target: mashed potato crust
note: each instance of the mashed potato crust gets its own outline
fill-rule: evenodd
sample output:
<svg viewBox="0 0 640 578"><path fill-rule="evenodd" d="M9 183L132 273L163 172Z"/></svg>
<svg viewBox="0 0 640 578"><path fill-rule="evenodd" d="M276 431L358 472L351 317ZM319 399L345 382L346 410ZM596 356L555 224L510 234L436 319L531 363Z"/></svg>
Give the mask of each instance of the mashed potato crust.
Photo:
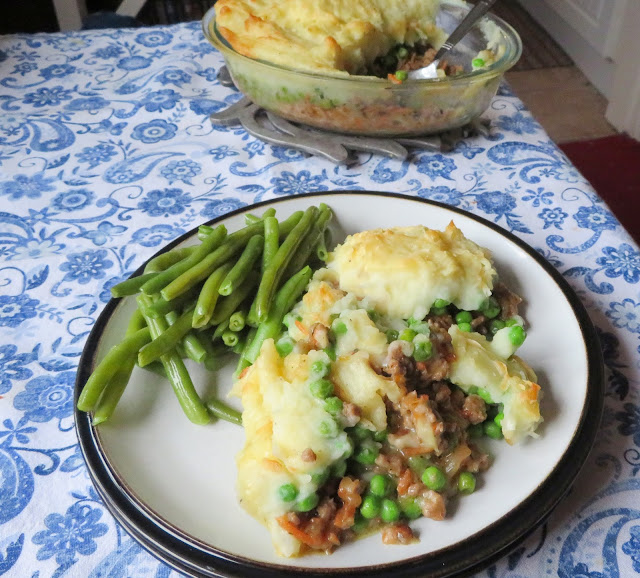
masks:
<svg viewBox="0 0 640 578"><path fill-rule="evenodd" d="M444 231L438 231L419 226L389 229L376 229L349 236L333 253L328 267L335 270L340 280L340 288L362 298L366 297L375 309L392 317L423 319L436 299L444 299L465 310L476 310L491 293L496 272L491 262L489 252L467 239L452 222Z"/></svg>
<svg viewBox="0 0 640 578"><path fill-rule="evenodd" d="M332 0L322 3L303 0L219 0L215 6L217 25L221 34L236 51L248 57L292 68L313 72L337 74L361 74L376 57L386 54L393 46L400 43L413 44L419 40L428 40L437 47L444 41L444 33L436 27L435 17L439 9L439 0Z"/></svg>

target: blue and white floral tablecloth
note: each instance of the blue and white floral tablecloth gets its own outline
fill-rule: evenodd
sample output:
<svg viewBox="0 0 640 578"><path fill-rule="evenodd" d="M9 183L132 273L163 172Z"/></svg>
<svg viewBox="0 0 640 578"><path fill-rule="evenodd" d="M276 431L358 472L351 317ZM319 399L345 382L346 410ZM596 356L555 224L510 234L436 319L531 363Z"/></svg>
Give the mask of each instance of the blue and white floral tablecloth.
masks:
<svg viewBox="0 0 640 578"><path fill-rule="evenodd" d="M492 220L539 250L571 283L585 303L601 337L607 369L605 415L594 451L572 492L546 524L512 554L481 574L490 577L527 577L596 578L640 575L640 403L639 399L640 255L637 247L583 177L568 162L521 103L505 86L486 113L493 125L493 135L460 142L452 154L422 152L406 163L361 153L358 164L346 168L284 148L267 145L237 128L212 128L207 116L237 100L239 95L215 82L222 58L204 39L198 22L164 28L96 31L64 34L0 37L0 575L19 577L168 577L176 574L144 551L115 523L92 488L74 434L72 394L77 362L91 326L108 300L110 287L130 274L159 247L203 221L260 200L318 190L361 189L392 191L442 201Z"/></svg>

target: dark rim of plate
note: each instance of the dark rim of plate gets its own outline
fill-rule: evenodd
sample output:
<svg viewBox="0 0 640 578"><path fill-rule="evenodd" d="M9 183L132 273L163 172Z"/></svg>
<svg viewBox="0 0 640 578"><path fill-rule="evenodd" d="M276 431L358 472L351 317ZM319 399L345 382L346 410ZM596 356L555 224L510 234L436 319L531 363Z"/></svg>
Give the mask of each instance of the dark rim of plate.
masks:
<svg viewBox="0 0 640 578"><path fill-rule="evenodd" d="M391 564L342 568L315 569L258 562L225 552L185 534L150 510L130 493L112 469L103 453L89 414L74 409L78 439L90 476L110 513L129 531L132 537L155 556L175 568L192 576L214 577L218 576L276 578L284 575L297 576L386 576L391 570L396 578L415 576L438 578L448 576L466 576L499 559L523 540L543 522L568 491L587 458L596 437L602 414L604 398L604 374L602 353L596 331L584 306L562 275L534 249L514 235L488 220L447 204L395 193L345 190L308 193L303 196L309 198L342 195L388 197L435 206L474 220L498 233L524 251L547 272L564 294L580 326L587 354L588 381L585 402L573 437L565 452L549 476L522 502L507 514L468 538L434 552ZM89 336L80 359L75 385L74 405L90 374L100 338L121 299L111 299L100 314ZM254 211L264 206L290 201L292 197L264 201L227 213L206 223L211 225L235 215ZM197 231L196 227L160 249L152 258L186 240ZM144 264L131 275L136 276L142 273Z"/></svg>

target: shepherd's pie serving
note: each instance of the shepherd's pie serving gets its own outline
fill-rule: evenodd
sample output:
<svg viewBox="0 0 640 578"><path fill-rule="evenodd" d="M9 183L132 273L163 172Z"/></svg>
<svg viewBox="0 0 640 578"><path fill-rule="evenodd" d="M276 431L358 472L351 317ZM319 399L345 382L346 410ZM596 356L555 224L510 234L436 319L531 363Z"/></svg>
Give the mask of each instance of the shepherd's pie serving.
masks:
<svg viewBox="0 0 640 578"><path fill-rule="evenodd" d="M256 362L242 373L232 391L242 399L246 444L237 458L239 500L245 509L268 528L277 554L288 557L330 550L361 535L380 528L384 544L405 544L416 539L409 523L420 516L442 521L450 497L475 491L476 476L490 465L489 457L476 441L483 436L515 443L534 433L542 419L539 410L540 389L534 371L514 353L527 336L517 309L520 299L498 280L489 253L468 239L451 223L443 232L417 227L367 231L349 237L331 253L326 267L316 272L301 300L285 318L286 331L277 339L265 341Z"/></svg>

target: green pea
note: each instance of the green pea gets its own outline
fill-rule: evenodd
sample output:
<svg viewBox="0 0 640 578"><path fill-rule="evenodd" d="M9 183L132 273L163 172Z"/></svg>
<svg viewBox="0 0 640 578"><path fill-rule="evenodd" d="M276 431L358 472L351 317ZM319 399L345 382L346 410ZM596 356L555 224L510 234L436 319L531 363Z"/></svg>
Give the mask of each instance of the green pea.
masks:
<svg viewBox="0 0 640 578"><path fill-rule="evenodd" d="M476 439L481 438L484 434L483 423L479 423L477 424L471 425L467 428L467 432L468 436L472 439Z"/></svg>
<svg viewBox="0 0 640 578"><path fill-rule="evenodd" d="M282 484L278 489L278 494L282 501L286 502L290 502L296 499L298 495L298 490L296 486L292 483Z"/></svg>
<svg viewBox="0 0 640 578"><path fill-rule="evenodd" d="M326 379L319 379L312 382L309 387L312 395L319 399L325 399L333 394L334 388L333 384L330 380Z"/></svg>
<svg viewBox="0 0 640 578"><path fill-rule="evenodd" d="M339 428L337 423L333 420L327 420L321 422L318 428L320 434L325 437L333 437L337 436L339 432Z"/></svg>
<svg viewBox="0 0 640 578"><path fill-rule="evenodd" d="M407 80L408 76L408 72L404 70L398 70L397 72L396 70L395 76L398 80L403 81Z"/></svg>
<svg viewBox="0 0 640 578"><path fill-rule="evenodd" d="M336 355L335 348L333 345L329 345L323 350L327 355L330 359L332 361L336 361L337 357Z"/></svg>
<svg viewBox="0 0 640 578"><path fill-rule="evenodd" d="M342 320L338 319L336 319L332 324L331 328L334 333L339 336L340 335L345 335L348 330L346 325Z"/></svg>
<svg viewBox="0 0 640 578"><path fill-rule="evenodd" d="M503 419L504 419L504 414L505 413L501 412L494 417L494 421L497 425L501 427Z"/></svg>
<svg viewBox="0 0 640 578"><path fill-rule="evenodd" d="M487 409L487 413L488 419L493 420L494 420L496 416L504 410L503 404L491 404Z"/></svg>
<svg viewBox="0 0 640 578"><path fill-rule="evenodd" d="M481 58L476 58L472 60L472 63L473 67L477 68L484 67L485 65L485 61Z"/></svg>
<svg viewBox="0 0 640 578"><path fill-rule="evenodd" d="M336 415L340 414L343 408L343 403L341 399L334 396L326 398L324 406L325 411L326 411L332 415Z"/></svg>
<svg viewBox="0 0 640 578"><path fill-rule="evenodd" d="M446 484L446 478L444 474L438 467L434 466L429 466L423 473L421 478L423 483L430 489L436 491L442 490Z"/></svg>
<svg viewBox="0 0 640 578"><path fill-rule="evenodd" d="M374 441L382 443L383 442L387 440L388 433L387 430L380 430L382 431L378 431L374 432L373 437Z"/></svg>
<svg viewBox="0 0 640 578"><path fill-rule="evenodd" d="M470 494L474 492L476 484L476 479L473 473L469 472L461 472L458 478L458 489L460 493L465 494Z"/></svg>
<svg viewBox="0 0 640 578"><path fill-rule="evenodd" d="M458 325L462 323L469 323L473 320L472 314L468 311L461 311L456 314L455 319L455 320Z"/></svg>
<svg viewBox="0 0 640 578"><path fill-rule="evenodd" d="M514 318L510 318L505 321L505 326L510 327L512 327L520 324L518 320Z"/></svg>
<svg viewBox="0 0 640 578"><path fill-rule="evenodd" d="M330 369L330 365L325 362L320 360L314 362L311 366L311 373L316 376L320 378L324 377L329 374Z"/></svg>
<svg viewBox="0 0 640 578"><path fill-rule="evenodd" d="M411 342L414 339L417 334L417 332L409 328L405 328L399 335L399 339L402 340Z"/></svg>
<svg viewBox="0 0 640 578"><path fill-rule="evenodd" d="M471 324L466 322L461 322L463 323L459 323L458 326L459 330L463 332L471 332L472 328Z"/></svg>
<svg viewBox="0 0 640 578"><path fill-rule="evenodd" d="M360 507L360 512L362 516L366 519L372 519L376 517L380 514L381 505L381 501L379 497L371 495L368 495L363 498L362 503Z"/></svg>
<svg viewBox="0 0 640 578"><path fill-rule="evenodd" d="M359 534L367 530L369 526L369 521L363 517L360 513L356 513L354 517L354 523L350 529L357 534Z"/></svg>
<svg viewBox="0 0 640 578"><path fill-rule="evenodd" d="M436 299L433 304L433 307L438 309L442 308L446 308L450 303L450 302L444 299Z"/></svg>
<svg viewBox="0 0 640 578"><path fill-rule="evenodd" d="M408 320L408 324L410 328L420 334L429 335L430 333L430 327L428 322L422 321Z"/></svg>
<svg viewBox="0 0 640 578"><path fill-rule="evenodd" d="M420 476L421 476L428 466L429 467L431 465L429 460L423 456L411 456L408 460L409 468L415 473Z"/></svg>
<svg viewBox="0 0 640 578"><path fill-rule="evenodd" d="M492 398L488 391L486 389L482 388L476 388L476 392L475 390L476 395L480 396L487 404L492 404L493 402Z"/></svg>
<svg viewBox="0 0 640 578"><path fill-rule="evenodd" d="M280 357L285 357L289 355L293 351L294 347L294 343L288 335L286 335L277 340L275 346L277 351Z"/></svg>
<svg viewBox="0 0 640 578"><path fill-rule="evenodd" d="M509 331L508 336L511 343L515 346L519 346L523 344L526 338L526 333L524 329L519 325L513 325Z"/></svg>
<svg viewBox="0 0 640 578"><path fill-rule="evenodd" d="M332 475L337 478L343 478L347 470L347 464L345 460L340 461L335 463L332 467Z"/></svg>
<svg viewBox="0 0 640 578"><path fill-rule="evenodd" d="M400 46L396 51L397 57L400 58L406 58L408 55L409 54L407 49L403 46Z"/></svg>
<svg viewBox="0 0 640 578"><path fill-rule="evenodd" d="M485 435L493 439L498 440L502 439L503 436L501 427L494 421L486 421L483 425Z"/></svg>
<svg viewBox="0 0 640 578"><path fill-rule="evenodd" d="M331 474L331 469L327 468L323 470L315 473L311 475L312 482L318 487L323 486L328 480Z"/></svg>
<svg viewBox="0 0 640 578"><path fill-rule="evenodd" d="M384 522L391 523L397 521L400 517L400 509L397 503L390 499L383 499L382 502L380 512L380 516Z"/></svg>
<svg viewBox="0 0 640 578"><path fill-rule="evenodd" d="M348 430L349 435L355 440L361 442L367 440L371 438L373 434L372 430L358 425Z"/></svg>
<svg viewBox="0 0 640 578"><path fill-rule="evenodd" d="M298 501L296 505L296 509L301 512L307 512L315 508L319 502L319 498L317 494L313 493Z"/></svg>
<svg viewBox="0 0 640 578"><path fill-rule="evenodd" d="M369 309L368 308L367 313L369 317L374 323L379 320L379 315L376 311L372 309Z"/></svg>
<svg viewBox="0 0 640 578"><path fill-rule="evenodd" d="M490 319L497 317L501 312L501 308L498 302L495 298L491 296L483 301L480 307L481 313L486 317Z"/></svg>
<svg viewBox="0 0 640 578"><path fill-rule="evenodd" d="M413 354L414 359L419 362L425 361L432 356L432 345L430 341L416 343Z"/></svg>
<svg viewBox="0 0 640 578"><path fill-rule="evenodd" d="M385 334L387 339L387 342L390 343L398 339L399 333L398 331L392 329L388 329Z"/></svg>
<svg viewBox="0 0 640 578"><path fill-rule="evenodd" d="M371 479L369 485L369 492L373 495L383 497L388 493L390 486L390 480L386 476L379 474L375 474Z"/></svg>
<svg viewBox="0 0 640 578"><path fill-rule="evenodd" d="M358 451L355 453L354 458L357 462L363 465L373 465L379 453L379 451L377 447L370 445L360 447Z"/></svg>
<svg viewBox="0 0 640 578"><path fill-rule="evenodd" d="M490 324L489 327L490 333L494 335L501 329L502 329L506 326L504 321L499 319L493 319Z"/></svg>
<svg viewBox="0 0 640 578"><path fill-rule="evenodd" d="M420 506L416 499L409 496L399 497L398 501L400 508L402 512L409 520L413 520L418 518L422 516L422 511Z"/></svg>

